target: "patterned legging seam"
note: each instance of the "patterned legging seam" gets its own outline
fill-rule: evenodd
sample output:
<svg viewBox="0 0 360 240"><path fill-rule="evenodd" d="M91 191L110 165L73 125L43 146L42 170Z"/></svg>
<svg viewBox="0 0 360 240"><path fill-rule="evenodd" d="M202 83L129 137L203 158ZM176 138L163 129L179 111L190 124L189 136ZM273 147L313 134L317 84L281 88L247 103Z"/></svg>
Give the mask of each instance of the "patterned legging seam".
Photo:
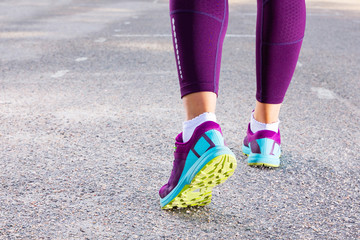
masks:
<svg viewBox="0 0 360 240"><path fill-rule="evenodd" d="M266 42L262 42L262 44L275 46L290 45L298 43L302 41L304 37L301 38L295 41L290 42L276 43Z"/></svg>
<svg viewBox="0 0 360 240"><path fill-rule="evenodd" d="M222 33L224 26L227 10L227 0L224 0L224 11L223 18L221 22L221 28L219 33L217 45L216 50L216 54L214 66L214 92L216 92L216 86L217 80L216 82L217 72L217 67L219 47L221 39Z"/></svg>
<svg viewBox="0 0 360 240"><path fill-rule="evenodd" d="M222 21L221 19L214 16L210 14L204 12L191 10L185 10L179 9L177 10L172 11L171 10L170 15L178 13L190 13L201 14L209 17L212 18L221 23Z"/></svg>

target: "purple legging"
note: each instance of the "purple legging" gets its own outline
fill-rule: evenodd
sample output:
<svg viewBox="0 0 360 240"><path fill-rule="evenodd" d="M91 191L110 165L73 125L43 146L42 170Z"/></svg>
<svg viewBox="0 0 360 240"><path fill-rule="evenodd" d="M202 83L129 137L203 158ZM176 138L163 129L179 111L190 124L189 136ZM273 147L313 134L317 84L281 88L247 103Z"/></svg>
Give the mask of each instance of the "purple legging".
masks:
<svg viewBox="0 0 360 240"><path fill-rule="evenodd" d="M182 97L191 93L205 91L218 92L222 47L228 23L228 0L170 0L170 11L173 41ZM257 87L256 98L259 102L276 104L282 102L294 72L304 35L306 15L305 0L257 0L256 51L256 67Z"/></svg>

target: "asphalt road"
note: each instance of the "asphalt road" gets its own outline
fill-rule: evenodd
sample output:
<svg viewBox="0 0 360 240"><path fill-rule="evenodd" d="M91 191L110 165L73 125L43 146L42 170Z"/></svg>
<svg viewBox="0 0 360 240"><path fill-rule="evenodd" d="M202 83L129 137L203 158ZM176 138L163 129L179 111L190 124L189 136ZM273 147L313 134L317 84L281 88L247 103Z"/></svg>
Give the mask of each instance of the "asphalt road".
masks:
<svg viewBox="0 0 360 240"><path fill-rule="evenodd" d="M255 1L233 0L230 4L230 22L224 46L220 92L217 114L227 143L238 157L238 169L230 180L214 190L212 204L206 207L182 210L164 211L160 209L157 190L167 181L171 170L174 138L179 131L184 117L171 42L167 0L134 1L112 0L95 1L85 0L20 0L16 1L4 0L0 2L0 239L287 239L360 239L360 94L360 46L360 2L353 0L309 0L306 35L298 65L281 113L281 122L283 156L281 168L273 170L248 167L241 152L241 144L254 103L255 87L254 40L256 9Z"/></svg>

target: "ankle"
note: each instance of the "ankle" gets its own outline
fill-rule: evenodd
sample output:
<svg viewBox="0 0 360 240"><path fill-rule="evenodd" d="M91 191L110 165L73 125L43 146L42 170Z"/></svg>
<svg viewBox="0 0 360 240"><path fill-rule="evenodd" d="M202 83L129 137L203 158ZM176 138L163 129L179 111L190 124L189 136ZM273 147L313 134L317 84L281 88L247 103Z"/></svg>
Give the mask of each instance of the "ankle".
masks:
<svg viewBox="0 0 360 240"><path fill-rule="evenodd" d="M214 113L208 112L204 112L206 113L203 113L190 120L184 122L183 125L183 142L187 142L192 136L196 128L205 122L210 121L216 122L216 116Z"/></svg>
<svg viewBox="0 0 360 240"><path fill-rule="evenodd" d="M281 104L273 104L261 103L257 101L256 104L255 110L253 114L254 114L254 118L259 122L267 124L278 122L279 115Z"/></svg>
<svg viewBox="0 0 360 240"><path fill-rule="evenodd" d="M187 95L183 97L183 102L186 114L186 120L190 120L195 118L200 115L207 112L215 113L217 96L215 93L211 92L196 92Z"/></svg>
<svg viewBox="0 0 360 240"><path fill-rule="evenodd" d="M258 121L254 118L254 113L251 114L250 124L250 128L253 133L255 133L259 131L266 130L277 132L278 132L279 126L280 121L279 120L275 122L271 123L265 123Z"/></svg>

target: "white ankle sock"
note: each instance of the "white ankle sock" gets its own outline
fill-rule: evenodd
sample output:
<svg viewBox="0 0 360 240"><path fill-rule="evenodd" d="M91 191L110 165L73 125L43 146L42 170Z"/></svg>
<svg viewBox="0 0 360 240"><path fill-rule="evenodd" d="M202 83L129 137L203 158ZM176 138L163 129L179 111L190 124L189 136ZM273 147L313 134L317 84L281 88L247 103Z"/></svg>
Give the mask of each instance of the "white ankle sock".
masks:
<svg viewBox="0 0 360 240"><path fill-rule="evenodd" d="M278 120L277 122L269 124L258 122L254 117L254 113L251 114L250 124L250 128L253 133L255 133L262 130L268 130L276 132L278 132L279 125L280 121Z"/></svg>
<svg viewBox="0 0 360 240"><path fill-rule="evenodd" d="M214 113L208 112L206 112L190 120L184 122L183 125L183 135L182 133L184 143L188 141L191 137L192 136L195 129L200 125L205 122L210 121L216 122L216 116Z"/></svg>

